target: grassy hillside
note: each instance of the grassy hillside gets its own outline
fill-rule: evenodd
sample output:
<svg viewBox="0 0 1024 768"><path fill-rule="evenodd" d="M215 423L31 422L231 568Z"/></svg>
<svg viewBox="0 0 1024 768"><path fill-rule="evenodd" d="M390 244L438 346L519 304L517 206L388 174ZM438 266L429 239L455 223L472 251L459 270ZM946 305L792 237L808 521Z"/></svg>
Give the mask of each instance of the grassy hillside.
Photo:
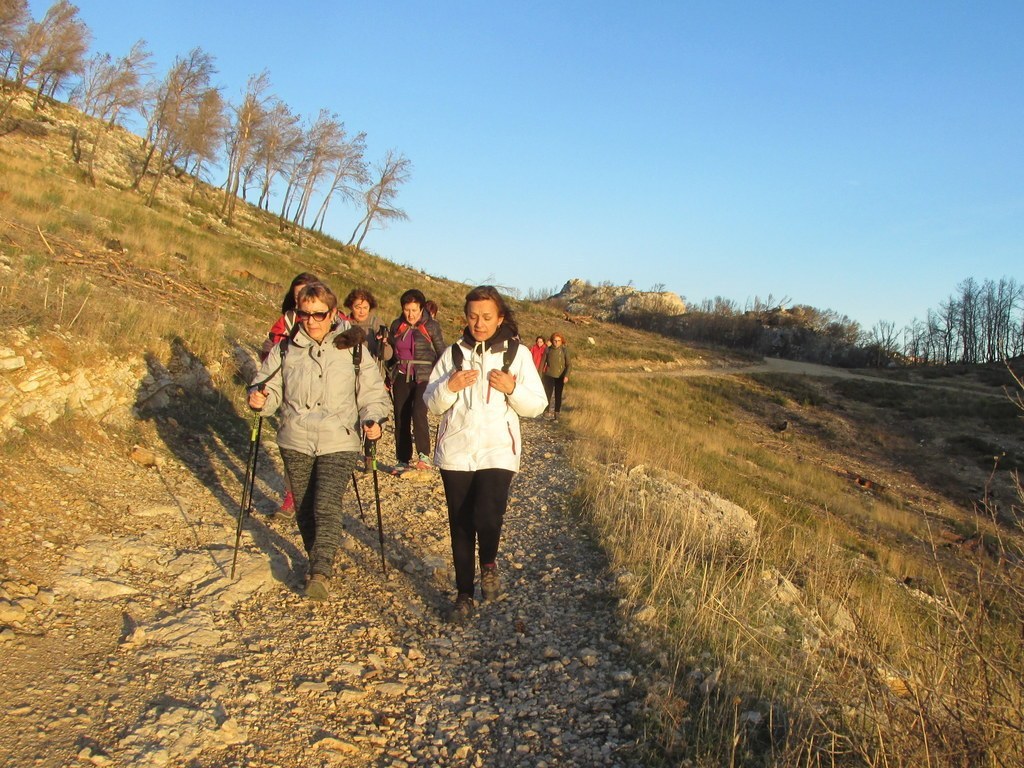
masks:
<svg viewBox="0 0 1024 768"><path fill-rule="evenodd" d="M940 379L825 377L769 372L707 376L730 361L726 356L617 326L568 324L556 307L524 301L516 303L523 339L560 330L568 339L575 363L562 429L584 476L577 495L582 520L591 526L621 577L624 621L636 631L635 646L650 662L649 737L671 765L1024 765L1021 627L1024 614L1018 469L1023 455L1020 412L1001 392L1006 373L975 371ZM353 286L368 286L378 295L385 316L397 316L400 291L416 286L440 304L446 336L457 334L465 287L307 232L280 231L275 215L241 206L230 229L218 217L220 191L169 178L152 209L126 187L125 163L139 139L118 133L95 187L86 184L69 156L68 114L53 104L30 131L0 138L0 347L15 330L62 368L142 358L170 367L174 355L194 356L211 375L219 400L196 409L198 419L243 412L239 361L258 347L293 274L304 270L319 274L342 296ZM57 425L4 439L7 460L18 461L29 441L47 440L70 451L89 438L94 426L71 414ZM750 535L723 537L690 509L697 492L748 511L757 525Z"/></svg>

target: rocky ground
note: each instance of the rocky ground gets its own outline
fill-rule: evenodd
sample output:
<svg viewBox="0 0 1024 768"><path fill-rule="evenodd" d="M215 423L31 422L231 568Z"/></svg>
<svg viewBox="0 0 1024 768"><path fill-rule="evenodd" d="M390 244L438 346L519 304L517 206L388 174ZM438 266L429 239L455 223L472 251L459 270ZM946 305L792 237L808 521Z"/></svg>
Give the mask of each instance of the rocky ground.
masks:
<svg viewBox="0 0 1024 768"><path fill-rule="evenodd" d="M293 522L273 517L283 480L272 436L264 435L255 513L245 527L235 580L229 579L236 509L245 459L218 434L177 435L173 418L149 423L141 435L155 455L140 448L129 461L100 436L72 447L56 437L33 448L29 460L8 464L3 481L19 491L2 494L3 554L0 735L0 760L4 765L75 766L628 766L641 764L638 715L643 699L638 663L626 650L613 577L567 505L573 479L563 451L566 433L549 421L526 422L524 469L514 484L500 560L508 591L465 626L451 626L442 619L453 594L444 497L437 473L379 474L387 570L382 570L371 476L359 476L365 523L352 494L347 497L349 539L327 603L310 602L300 592L305 557ZM389 435L382 443L382 458L391 457Z"/></svg>

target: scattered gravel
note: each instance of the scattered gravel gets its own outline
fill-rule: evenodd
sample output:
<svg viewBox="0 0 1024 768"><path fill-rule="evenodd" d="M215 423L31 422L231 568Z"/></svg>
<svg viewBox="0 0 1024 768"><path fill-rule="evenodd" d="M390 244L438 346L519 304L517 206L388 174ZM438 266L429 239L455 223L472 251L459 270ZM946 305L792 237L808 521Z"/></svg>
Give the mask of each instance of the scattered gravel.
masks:
<svg viewBox="0 0 1024 768"><path fill-rule="evenodd" d="M272 517L283 481L271 437L264 436L255 514L246 524L233 581L229 579L242 458L216 436L171 442L172 426L154 424L164 441L149 444L156 461L112 460L100 450L50 456L58 487L40 488L31 509L0 508L9 537L0 596L0 646L6 659L0 678L5 694L0 717L0 762L13 765L252 766L634 766L642 763L637 729L643 695L635 662L624 647L611 574L567 507L574 479L564 455L565 432L548 421L524 422L526 456L514 486L499 559L506 593L494 603L480 604L472 622L457 628L442 619L454 593L443 491L437 472L379 475L387 568L382 572L371 475L358 475L365 523L351 494L346 495L348 536L327 603L310 602L300 594L305 560L294 522ZM176 455L163 455L163 445L177 445Z"/></svg>

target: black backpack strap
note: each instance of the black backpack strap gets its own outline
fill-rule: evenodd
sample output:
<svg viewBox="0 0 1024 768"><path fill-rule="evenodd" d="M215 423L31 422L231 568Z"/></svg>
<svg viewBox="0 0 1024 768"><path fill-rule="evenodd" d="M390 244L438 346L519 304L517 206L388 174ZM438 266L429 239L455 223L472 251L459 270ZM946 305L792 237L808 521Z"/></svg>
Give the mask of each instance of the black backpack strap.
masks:
<svg viewBox="0 0 1024 768"><path fill-rule="evenodd" d="M453 364L453 370L461 370L464 359L464 354L460 344L456 342L451 346L451 353Z"/></svg>
<svg viewBox="0 0 1024 768"><path fill-rule="evenodd" d="M503 360L502 371L508 373L517 353L519 342L514 339L510 339L507 343L503 355ZM459 343L454 343L451 348L452 359L454 369L460 370L464 360L464 353Z"/></svg>
<svg viewBox="0 0 1024 768"><path fill-rule="evenodd" d="M506 348L503 355L503 362L502 371L508 373L517 353L519 345L519 341L515 339L510 339L506 344Z"/></svg>

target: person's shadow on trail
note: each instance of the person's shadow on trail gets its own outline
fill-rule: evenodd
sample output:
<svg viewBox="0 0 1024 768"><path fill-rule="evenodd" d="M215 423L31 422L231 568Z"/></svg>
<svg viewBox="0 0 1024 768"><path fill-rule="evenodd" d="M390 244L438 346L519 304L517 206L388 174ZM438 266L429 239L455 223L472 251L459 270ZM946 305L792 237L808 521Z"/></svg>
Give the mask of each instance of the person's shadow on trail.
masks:
<svg viewBox="0 0 1024 768"><path fill-rule="evenodd" d="M152 352L145 355L149 375L141 381L136 397L135 409L140 418L151 420L165 446L212 494L228 517L237 521L251 442L251 423L236 412L229 399L216 389L209 372L200 359L191 352L183 339L176 337L171 340L171 357L165 366ZM246 525L259 549L268 556L273 577L280 582L289 583L295 563L304 561L305 555L290 541L253 515L248 515ZM275 493L284 487L284 480L267 455L268 443L264 434L257 461L257 480L254 484L252 508L276 507L276 502L266 491L267 486ZM236 378L241 381L246 372L242 366Z"/></svg>

